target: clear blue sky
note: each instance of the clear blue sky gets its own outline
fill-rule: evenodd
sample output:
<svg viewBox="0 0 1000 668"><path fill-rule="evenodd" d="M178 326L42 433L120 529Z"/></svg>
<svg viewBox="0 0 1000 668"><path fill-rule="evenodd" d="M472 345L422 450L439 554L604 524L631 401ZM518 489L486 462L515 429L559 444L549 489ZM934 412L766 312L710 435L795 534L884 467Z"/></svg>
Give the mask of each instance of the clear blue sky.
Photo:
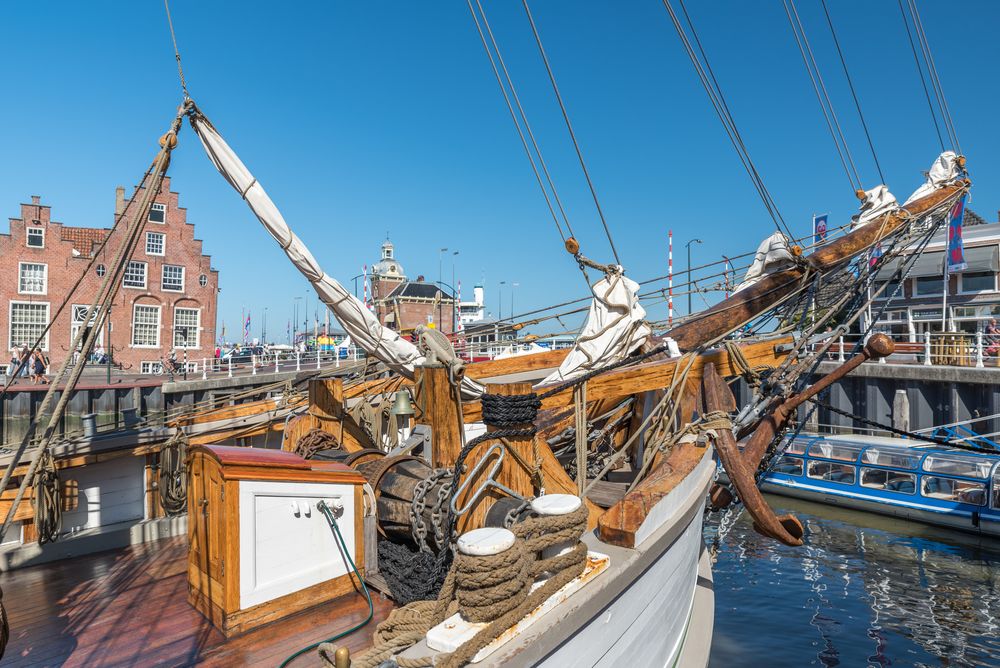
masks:
<svg viewBox="0 0 1000 668"><path fill-rule="evenodd" d="M461 251L454 259L465 296L485 276L490 311L497 312L497 283L517 281L516 311L582 296L582 284L551 223L464 3L212 2L173 0L172 9L191 94L256 175L328 273L349 284L389 232L408 274L437 279L439 247ZM750 250L773 229L719 125L659 1L581 2L535 0L533 10L628 274L640 280L665 273L667 229L673 228L677 247L696 236L695 262ZM6 46L0 68L6 94L1 108L0 216L17 216L19 203L38 193L67 225L109 225L116 185L136 183L181 98L162 2L2 3L0 33ZM747 3L719 0L689 7L744 137L787 221L804 234L814 212L831 212L837 225L856 208L778 0ZM187 127L171 166L172 183L221 275L220 317L233 337L242 307L253 306L255 335L263 307L269 307L269 338L283 338L293 298L309 288L211 164ZM903 200L939 151L895 1L843 2L829 2L890 188ZM998 177L995 68L1000 58L1000 2L919 3L975 184L972 209L995 221ZM490 2L486 7L585 252L598 260L610 260L608 249L519 3ZM799 8L867 186L878 183L818 2L800 0ZM450 256L443 271L450 282Z"/></svg>

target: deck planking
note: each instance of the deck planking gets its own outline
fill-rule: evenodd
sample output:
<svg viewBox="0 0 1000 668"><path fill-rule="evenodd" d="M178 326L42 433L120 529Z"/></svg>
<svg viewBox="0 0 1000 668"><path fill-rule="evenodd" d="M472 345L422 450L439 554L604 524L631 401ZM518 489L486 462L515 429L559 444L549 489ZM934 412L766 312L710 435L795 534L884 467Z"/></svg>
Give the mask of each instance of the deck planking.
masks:
<svg viewBox="0 0 1000 668"><path fill-rule="evenodd" d="M334 635L362 622L367 615L367 604L362 594L351 594L228 640L187 602L187 539L174 538L0 574L0 584L10 621L11 636L2 664L6 666L225 666L276 666L286 657L306 645ZM373 591L374 618L369 625L341 641L355 653L369 647L374 626L390 612L392 603ZM297 659L291 666L315 666L318 660L312 651Z"/></svg>

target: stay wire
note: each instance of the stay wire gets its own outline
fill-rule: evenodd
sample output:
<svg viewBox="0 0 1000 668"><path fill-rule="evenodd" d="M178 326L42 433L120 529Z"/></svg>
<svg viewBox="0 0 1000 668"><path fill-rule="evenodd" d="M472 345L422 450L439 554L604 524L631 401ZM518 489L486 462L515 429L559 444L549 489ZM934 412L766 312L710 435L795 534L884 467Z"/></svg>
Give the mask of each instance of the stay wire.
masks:
<svg viewBox="0 0 1000 668"><path fill-rule="evenodd" d="M164 0L164 4L170 33L173 45L178 71L181 86L183 94L185 100L190 99L182 67L181 57L179 51L171 16L168 0Z"/></svg>
<svg viewBox="0 0 1000 668"><path fill-rule="evenodd" d="M587 183L615 260L616 264L621 265L621 261L613 240L612 236L583 156L555 78L551 66L529 7L527 0L522 0L522 4L525 10L533 35L546 69L552 87Z"/></svg>
<svg viewBox="0 0 1000 668"><path fill-rule="evenodd" d="M937 72L932 53L915 0L908 0L918 40L921 45L931 82L936 94L944 123L950 139L956 151L962 153L957 134L944 91Z"/></svg>
<svg viewBox="0 0 1000 668"><path fill-rule="evenodd" d="M734 148L761 200L779 232L783 232L791 239L792 235L777 206L766 187L760 174L750 157L749 152L736 125L717 79L714 74L693 24L682 0L680 4L689 28L701 54L700 61L685 31L668 0L663 0L664 7L668 12L684 48Z"/></svg>
<svg viewBox="0 0 1000 668"><path fill-rule="evenodd" d="M928 108L942 152L945 151L945 145L930 94L913 38L906 12L903 5L903 0L898 0L898 4L913 56L915 64L922 86L928 106Z"/></svg>
<svg viewBox="0 0 1000 668"><path fill-rule="evenodd" d="M820 0L831 32L834 43L844 71L845 77L849 86L868 144L880 178L880 182L884 184L886 181L880 165L870 132L860 105L859 99L852 81L838 37L828 9L826 0Z"/></svg>
<svg viewBox="0 0 1000 668"><path fill-rule="evenodd" d="M789 8L789 0L782 0L786 14L802 59L812 84L840 160L851 185L852 190L858 190L862 189L860 177L855 178L857 173L839 125L833 112L831 103L818 71L815 60L804 34L804 29L795 10L793 19L794 2Z"/></svg>

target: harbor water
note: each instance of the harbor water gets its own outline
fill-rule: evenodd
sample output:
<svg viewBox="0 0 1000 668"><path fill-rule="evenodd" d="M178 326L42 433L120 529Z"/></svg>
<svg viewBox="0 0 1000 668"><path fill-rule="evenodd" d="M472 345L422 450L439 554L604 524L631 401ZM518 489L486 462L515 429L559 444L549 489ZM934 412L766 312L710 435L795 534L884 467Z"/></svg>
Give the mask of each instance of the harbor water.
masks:
<svg viewBox="0 0 1000 668"><path fill-rule="evenodd" d="M778 513L794 512L805 526L805 546L789 548L755 533L748 515L744 513L722 534L714 567L716 610L711 666L829 666L1000 666L1000 541L938 529L926 525L782 497L767 496ZM720 532L717 513L706 520L706 539L711 546Z"/></svg>

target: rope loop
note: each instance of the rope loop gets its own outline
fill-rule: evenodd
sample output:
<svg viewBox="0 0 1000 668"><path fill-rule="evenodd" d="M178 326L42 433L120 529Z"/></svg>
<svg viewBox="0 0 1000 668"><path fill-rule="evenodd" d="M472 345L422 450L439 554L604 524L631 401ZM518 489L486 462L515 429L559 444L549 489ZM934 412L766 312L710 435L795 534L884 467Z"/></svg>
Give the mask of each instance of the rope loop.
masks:
<svg viewBox="0 0 1000 668"><path fill-rule="evenodd" d="M534 422L542 402L535 393L520 395L511 395L485 394L481 395L483 423L498 428L507 428Z"/></svg>

